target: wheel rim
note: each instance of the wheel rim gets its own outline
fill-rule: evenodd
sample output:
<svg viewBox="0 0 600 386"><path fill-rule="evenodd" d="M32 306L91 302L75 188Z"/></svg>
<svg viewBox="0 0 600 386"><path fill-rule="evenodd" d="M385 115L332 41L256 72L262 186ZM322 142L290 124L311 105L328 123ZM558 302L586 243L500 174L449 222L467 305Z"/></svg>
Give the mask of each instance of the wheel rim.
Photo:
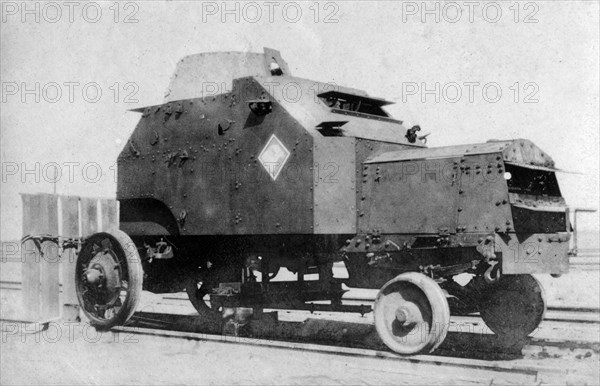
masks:
<svg viewBox="0 0 600 386"><path fill-rule="evenodd" d="M449 323L449 308L443 292L435 282L423 275L416 273L410 273L398 276L383 286L376 299L374 309L375 326L382 341L393 351L403 354L413 354L425 351L431 351L441 344L445 337Z"/></svg>
<svg viewBox="0 0 600 386"><path fill-rule="evenodd" d="M499 282L491 287L481 304L481 317L489 328L495 333L504 337L513 337L517 339L523 339L533 332L542 321L546 308L544 292L540 283L532 275L504 275Z"/></svg>
<svg viewBox="0 0 600 386"><path fill-rule="evenodd" d="M130 264L139 264L139 258L135 261L127 261L131 254L126 253L121 242L113 235L106 233L97 233L87 239L78 255L76 270L76 289L79 302L84 312L93 324L108 327L123 322L131 316L134 306L132 291L141 291L141 280L136 280L135 289L130 284Z"/></svg>
<svg viewBox="0 0 600 386"><path fill-rule="evenodd" d="M186 290L189 299L192 304L198 313L202 314L211 313L217 313L220 311L220 307L213 307L210 301L204 300L205 296L209 294L210 288L211 287L209 283L193 278L189 278L186 284Z"/></svg>

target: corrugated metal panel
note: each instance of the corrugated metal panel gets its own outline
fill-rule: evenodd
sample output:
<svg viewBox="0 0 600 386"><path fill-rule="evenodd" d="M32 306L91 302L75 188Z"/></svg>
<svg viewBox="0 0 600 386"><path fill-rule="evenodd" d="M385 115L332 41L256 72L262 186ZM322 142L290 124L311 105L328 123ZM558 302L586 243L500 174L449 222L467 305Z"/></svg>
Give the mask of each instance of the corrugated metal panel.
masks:
<svg viewBox="0 0 600 386"><path fill-rule="evenodd" d="M75 249L69 248L65 248L61 259L60 276L60 281L63 287L60 301L63 306L63 312L66 313L68 309L76 313L78 310L78 301L76 293L76 283L74 279L76 276L75 272L77 255ZM75 239L80 237L79 200L79 196L60 196L60 202L62 225L62 237L71 238Z"/></svg>
<svg viewBox="0 0 600 386"><path fill-rule="evenodd" d="M20 317L24 320L37 322L51 320L61 316L67 320L77 317L77 299L75 291L74 272L76 261L75 249L69 248L64 249L61 256L58 255L58 247L56 241L58 237L78 239L80 235L88 236L93 232L118 228L118 204L115 200L90 198L81 198L74 196L61 196L46 194L22 194L23 208L23 236L47 236L47 239L25 239L21 248L22 257L23 309L25 314ZM102 205L104 220L98 223L97 213L99 205ZM60 283L62 283L62 295L60 291Z"/></svg>
<svg viewBox="0 0 600 386"><path fill-rule="evenodd" d="M40 244L41 251L33 241L29 240L23 243L21 252L22 256L23 309L25 312L24 319L32 321L48 320L59 316L57 297L59 292L58 279L59 274L57 256L58 250L46 242ZM58 235L58 197L50 194L21 194L23 205L23 235L43 234Z"/></svg>
<svg viewBox="0 0 600 386"><path fill-rule="evenodd" d="M81 198L81 211L80 215L81 219L81 233L83 237L88 237L93 234L99 231L100 226L98 216L98 199L90 198Z"/></svg>

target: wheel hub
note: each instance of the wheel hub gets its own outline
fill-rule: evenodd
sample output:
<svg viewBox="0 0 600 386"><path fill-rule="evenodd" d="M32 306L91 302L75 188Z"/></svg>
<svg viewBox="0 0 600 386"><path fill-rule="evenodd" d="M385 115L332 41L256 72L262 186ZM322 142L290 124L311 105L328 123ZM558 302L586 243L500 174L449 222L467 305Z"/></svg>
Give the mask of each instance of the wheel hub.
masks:
<svg viewBox="0 0 600 386"><path fill-rule="evenodd" d="M88 284L94 286L100 287L105 281L104 271L100 265L96 264L86 270L85 275L85 279Z"/></svg>
<svg viewBox="0 0 600 386"><path fill-rule="evenodd" d="M112 254L108 251L103 251L95 255L86 268L83 275L83 280L87 288L95 293L105 299L104 304L110 304L119 296L121 287L121 275L119 271L119 266Z"/></svg>
<svg viewBox="0 0 600 386"><path fill-rule="evenodd" d="M419 314L419 311L416 305L411 303L405 303L397 308L395 313L395 317L398 322L403 326L408 326L412 325L416 323L415 316Z"/></svg>

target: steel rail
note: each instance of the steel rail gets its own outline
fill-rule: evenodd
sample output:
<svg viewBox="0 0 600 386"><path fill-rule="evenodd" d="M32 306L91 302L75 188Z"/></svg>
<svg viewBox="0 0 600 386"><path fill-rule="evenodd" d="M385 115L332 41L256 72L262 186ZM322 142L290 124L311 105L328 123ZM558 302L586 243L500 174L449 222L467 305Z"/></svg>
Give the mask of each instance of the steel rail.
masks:
<svg viewBox="0 0 600 386"><path fill-rule="evenodd" d="M410 364L425 364L438 366L449 366L461 368L484 370L492 372L509 373L517 373L533 377L537 383L541 374L564 374L563 370L554 366L526 365L497 361L428 355L402 356L391 352L369 349L334 346L311 343L292 342L267 339L238 337L231 335L222 335L193 332L186 332L149 328L120 326L112 329L116 331L131 334L190 340L219 342L224 343L297 350L336 355L377 358L393 360Z"/></svg>

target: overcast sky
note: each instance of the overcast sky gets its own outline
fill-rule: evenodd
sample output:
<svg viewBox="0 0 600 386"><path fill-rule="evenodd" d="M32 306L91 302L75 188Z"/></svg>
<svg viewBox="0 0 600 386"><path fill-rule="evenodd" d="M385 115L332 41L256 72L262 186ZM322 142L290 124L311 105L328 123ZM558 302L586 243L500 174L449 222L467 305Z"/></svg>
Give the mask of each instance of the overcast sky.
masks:
<svg viewBox="0 0 600 386"><path fill-rule="evenodd" d="M56 184L57 193L114 197L116 188L112 166L140 116L126 110L161 102L176 64L185 55L210 51L261 51L264 46L280 50L295 76L355 87L397 103L387 110L410 126L419 123L425 132L431 132L429 146L484 142L490 139L528 138L552 156L559 168L584 174L561 174L562 192L572 206L598 207L599 143L599 3L589 1L465 3L427 2L397 2L332 2L264 3L227 3L228 14L220 2L98 2L84 7L85 3L29 2L26 11L19 2L2 2L1 67L2 88L1 125L2 189L1 196L2 240L21 237L20 192L53 192L53 186L44 175L44 166L54 162L61 166L62 176ZM97 164L105 174L95 179ZM597 228L597 219L584 225ZM75 174L69 182L69 171Z"/></svg>

